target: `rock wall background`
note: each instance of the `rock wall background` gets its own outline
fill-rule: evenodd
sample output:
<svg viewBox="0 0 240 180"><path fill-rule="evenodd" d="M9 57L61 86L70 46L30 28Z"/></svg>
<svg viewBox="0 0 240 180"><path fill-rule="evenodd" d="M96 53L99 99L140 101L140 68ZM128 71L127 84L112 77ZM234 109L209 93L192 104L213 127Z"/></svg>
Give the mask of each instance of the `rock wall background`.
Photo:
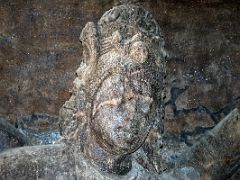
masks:
<svg viewBox="0 0 240 180"><path fill-rule="evenodd" d="M167 90L166 107L165 128L168 135L185 142L190 146L198 135L214 126L217 122L235 107L240 107L240 30L240 6L237 1L223 0L205 0L201 1L173 0L152 0L150 1L141 1L140 4L152 13L162 28L166 43L166 48L169 54L167 66ZM82 48L78 38L82 29L88 21L97 22L104 12L119 2L115 0L50 0L16 0L8 1L0 0L0 115L8 119L13 124L17 118L37 113L47 113L53 116L58 114L59 109L69 97L76 71L82 59Z"/></svg>

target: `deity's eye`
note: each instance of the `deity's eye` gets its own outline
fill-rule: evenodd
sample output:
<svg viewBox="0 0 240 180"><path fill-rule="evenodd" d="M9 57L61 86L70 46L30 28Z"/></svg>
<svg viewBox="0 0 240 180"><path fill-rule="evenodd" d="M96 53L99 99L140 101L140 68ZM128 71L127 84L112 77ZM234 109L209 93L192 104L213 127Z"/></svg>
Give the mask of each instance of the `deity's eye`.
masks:
<svg viewBox="0 0 240 180"><path fill-rule="evenodd" d="M130 47L129 55L132 60L137 63L143 63L147 60L148 56L148 51L147 47L145 43L141 41L136 41L138 42L134 42Z"/></svg>

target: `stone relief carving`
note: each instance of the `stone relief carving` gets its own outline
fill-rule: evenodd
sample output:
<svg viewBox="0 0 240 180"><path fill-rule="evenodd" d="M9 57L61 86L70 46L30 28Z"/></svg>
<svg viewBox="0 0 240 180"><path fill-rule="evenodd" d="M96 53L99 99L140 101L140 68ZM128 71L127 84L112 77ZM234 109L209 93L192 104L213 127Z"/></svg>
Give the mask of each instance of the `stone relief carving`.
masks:
<svg viewBox="0 0 240 180"><path fill-rule="evenodd" d="M150 13L138 6L126 4L114 8L106 12L96 24L92 22L87 23L82 32L80 37L83 47L84 59L77 71L77 77L74 81L74 85L71 98L64 104L59 113L59 121L62 137L58 144L41 146L32 146L13 149L0 154L0 179L23 179L30 178L35 179L39 178L48 179L176 179L198 179L202 178L211 179L225 178L239 165L239 131L240 126L239 114L236 109L212 130L201 138L197 144L191 148L185 149L183 153L174 160L169 161L162 159L162 147L168 142L163 142L163 127L162 118L164 117L163 104L165 81L165 62L166 54L164 50L164 42L160 28ZM227 156L228 162L224 161Z"/></svg>
<svg viewBox="0 0 240 180"><path fill-rule="evenodd" d="M87 157L91 159L105 170L121 174L130 170L131 166L131 154L141 147L147 138L153 136L156 142L155 146L160 146L162 129L163 129L161 119L163 115L162 106L162 98L164 86L165 62L164 40L157 22L153 19L151 14L142 8L132 5L121 5L106 12L99 21L97 25L91 22L87 23L82 32L80 39L83 45L84 60L77 72L78 77L75 80L75 88L72 96L70 100L66 102L60 112L61 121L64 137L69 141L73 140L76 143L81 142L83 150ZM149 143L148 147L153 152L149 157L154 154L157 148L152 146ZM85 138L78 137L82 133ZM79 122L79 124L70 124L73 123Z"/></svg>

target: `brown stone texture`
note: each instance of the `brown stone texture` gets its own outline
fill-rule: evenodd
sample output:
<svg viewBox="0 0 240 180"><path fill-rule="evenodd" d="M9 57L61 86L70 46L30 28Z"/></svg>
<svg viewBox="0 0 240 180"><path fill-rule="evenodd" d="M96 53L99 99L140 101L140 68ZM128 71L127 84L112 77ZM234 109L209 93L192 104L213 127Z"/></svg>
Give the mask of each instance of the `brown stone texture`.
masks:
<svg viewBox="0 0 240 180"><path fill-rule="evenodd" d="M7 149L17 147L26 145L30 145L30 143L27 138L25 134L24 134L9 123L9 120L5 119L1 117L0 118L0 152L1 152Z"/></svg>
<svg viewBox="0 0 240 180"><path fill-rule="evenodd" d="M169 134L177 134L181 140L188 142L188 136L192 134L198 134L210 128L235 107L239 107L240 91L240 72L239 49L240 36L239 27L240 15L239 11L240 7L237 1L223 0L205 0L201 1L173 0L151 0L138 3L151 12L161 26L166 43L166 49L169 55L167 66L167 88L165 128ZM79 35L85 24L89 21L97 22L104 12L117 4L118 0L70 0L53 0L49 1L43 0L16 0L8 1L0 0L0 115L9 118L14 122L16 117L28 115L35 113L47 113L51 115L57 115L60 108L70 96L69 90L72 89L75 73L82 59L82 47L79 41Z"/></svg>

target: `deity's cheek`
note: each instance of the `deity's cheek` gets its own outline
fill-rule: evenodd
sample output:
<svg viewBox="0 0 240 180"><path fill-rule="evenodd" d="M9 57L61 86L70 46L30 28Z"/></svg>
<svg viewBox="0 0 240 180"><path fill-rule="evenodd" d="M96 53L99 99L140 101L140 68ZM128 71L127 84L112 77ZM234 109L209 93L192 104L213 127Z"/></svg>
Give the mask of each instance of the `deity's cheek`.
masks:
<svg viewBox="0 0 240 180"><path fill-rule="evenodd" d="M110 137L107 137L111 135L111 131L114 131L114 127L116 127L122 120L121 116L122 116L116 109L116 107L108 106L110 105L107 105L100 107L96 112L92 118L92 122L91 123L93 128L95 132L99 132L96 134L98 134L105 137L105 138L109 138Z"/></svg>
<svg viewBox="0 0 240 180"><path fill-rule="evenodd" d="M136 108L136 113L141 114L144 116L150 113L151 110L153 106L152 107L153 103L153 98L149 97L150 96L139 95L136 97L135 110Z"/></svg>
<svg viewBox="0 0 240 180"><path fill-rule="evenodd" d="M119 110L118 106L112 107L107 106L103 106L95 113L92 119L91 125L92 129L92 131L95 135L98 143L102 148L109 152L119 153L123 153L124 145L126 149L129 147L124 144L123 146L122 139L122 138L126 136L126 132L124 134L121 128L127 126L126 123L126 118L123 111ZM123 149L119 148L120 146L123 147ZM126 151L125 149L124 152Z"/></svg>
<svg viewBox="0 0 240 180"><path fill-rule="evenodd" d="M148 51L147 47L145 43L141 41L137 41L132 44L130 48L129 55L132 60L137 63L144 63L148 58Z"/></svg>

